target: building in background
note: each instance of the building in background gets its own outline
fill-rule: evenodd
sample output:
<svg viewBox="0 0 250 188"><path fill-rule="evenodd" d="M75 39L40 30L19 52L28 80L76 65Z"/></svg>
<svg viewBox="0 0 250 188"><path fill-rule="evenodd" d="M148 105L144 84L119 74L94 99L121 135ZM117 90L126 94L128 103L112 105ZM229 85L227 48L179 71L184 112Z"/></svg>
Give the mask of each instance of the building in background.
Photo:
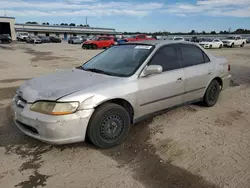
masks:
<svg viewBox="0 0 250 188"><path fill-rule="evenodd" d="M16 40L16 35L14 26L15 22L15 18L13 17L1 17L0 15L0 34L9 34L11 36L12 40Z"/></svg>
<svg viewBox="0 0 250 188"><path fill-rule="evenodd" d="M0 17L0 34L10 34L12 40L16 40L16 33L21 32L27 32L32 36L40 35L49 36L57 36L65 40L67 40L69 36L74 36L105 35L112 35L121 34L117 32L112 28L85 27L71 26L48 25L32 24L21 24L15 23L15 18L13 17Z"/></svg>

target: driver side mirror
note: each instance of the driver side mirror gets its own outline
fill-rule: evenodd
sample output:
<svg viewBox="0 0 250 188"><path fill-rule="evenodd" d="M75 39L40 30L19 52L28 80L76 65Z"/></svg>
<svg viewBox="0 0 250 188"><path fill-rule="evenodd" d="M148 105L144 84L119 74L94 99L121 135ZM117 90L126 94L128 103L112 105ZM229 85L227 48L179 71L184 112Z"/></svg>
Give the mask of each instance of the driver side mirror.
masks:
<svg viewBox="0 0 250 188"><path fill-rule="evenodd" d="M146 67L143 71L141 75L141 77L144 77L155 74L161 74L163 70L162 66L158 65L150 65Z"/></svg>

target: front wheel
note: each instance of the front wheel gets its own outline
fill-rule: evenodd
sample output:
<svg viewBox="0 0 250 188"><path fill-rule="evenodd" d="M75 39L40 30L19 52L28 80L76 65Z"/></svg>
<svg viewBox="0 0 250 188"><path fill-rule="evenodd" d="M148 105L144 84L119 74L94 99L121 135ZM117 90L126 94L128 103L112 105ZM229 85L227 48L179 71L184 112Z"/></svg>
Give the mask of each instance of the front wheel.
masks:
<svg viewBox="0 0 250 188"><path fill-rule="evenodd" d="M209 48L212 49L212 45L210 45Z"/></svg>
<svg viewBox="0 0 250 188"><path fill-rule="evenodd" d="M234 43L232 43L231 46L231 48L234 48Z"/></svg>
<svg viewBox="0 0 250 188"><path fill-rule="evenodd" d="M244 41L241 46L242 47L244 47L244 43L245 45Z"/></svg>
<svg viewBox="0 0 250 188"><path fill-rule="evenodd" d="M97 49L99 47L95 44L93 44L91 45L92 49Z"/></svg>
<svg viewBox="0 0 250 188"><path fill-rule="evenodd" d="M92 116L88 125L87 131L87 135L91 142L96 146L100 148L111 148L122 143L126 138L129 132L130 128L130 117L128 113L122 106L115 104L111 103L107 103L98 107Z"/></svg>
<svg viewBox="0 0 250 188"><path fill-rule="evenodd" d="M203 98L203 102L204 106L211 107L215 105L219 97L220 91L221 91L221 87L218 81L217 80L213 80L209 85L207 89Z"/></svg>
<svg viewBox="0 0 250 188"><path fill-rule="evenodd" d="M218 47L221 49L222 48L222 44Z"/></svg>

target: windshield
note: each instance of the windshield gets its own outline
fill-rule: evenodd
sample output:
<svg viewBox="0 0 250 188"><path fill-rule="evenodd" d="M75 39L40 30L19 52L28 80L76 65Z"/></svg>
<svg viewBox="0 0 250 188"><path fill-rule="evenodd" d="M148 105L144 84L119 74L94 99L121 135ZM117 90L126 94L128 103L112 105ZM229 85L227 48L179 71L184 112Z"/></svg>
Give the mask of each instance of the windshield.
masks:
<svg viewBox="0 0 250 188"><path fill-rule="evenodd" d="M207 42L212 42L214 40L212 39L206 38L208 39L202 39L202 41Z"/></svg>
<svg viewBox="0 0 250 188"><path fill-rule="evenodd" d="M82 64L82 69L91 71L91 69L96 71L97 72L109 75L116 76L127 77L132 75L139 67L148 56L151 52L153 50L153 46L149 45L121 45L119 46L114 46L96 56L83 65Z"/></svg>
<svg viewBox="0 0 250 188"><path fill-rule="evenodd" d="M138 36L134 35L132 35L128 38L136 38Z"/></svg>
<svg viewBox="0 0 250 188"><path fill-rule="evenodd" d="M173 39L175 40L183 40L183 38L177 38L179 37L175 38Z"/></svg>
<svg viewBox="0 0 250 188"><path fill-rule="evenodd" d="M27 33L21 33L21 35L27 36L29 34Z"/></svg>
<svg viewBox="0 0 250 188"><path fill-rule="evenodd" d="M232 36L230 37L226 37L226 39L234 39L236 38Z"/></svg>

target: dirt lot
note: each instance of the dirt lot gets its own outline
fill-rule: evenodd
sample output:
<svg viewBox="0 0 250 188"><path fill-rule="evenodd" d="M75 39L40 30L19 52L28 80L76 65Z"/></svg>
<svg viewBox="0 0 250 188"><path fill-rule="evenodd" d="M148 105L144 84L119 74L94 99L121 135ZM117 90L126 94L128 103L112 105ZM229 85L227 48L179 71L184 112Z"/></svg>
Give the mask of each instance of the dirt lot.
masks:
<svg viewBox="0 0 250 188"><path fill-rule="evenodd" d="M23 135L14 125L9 105L16 88L27 79L62 68L69 68L81 64L100 51L84 51L77 45L70 45L66 44L50 44L34 45L22 44L0 45L0 188L7 188L19 187L24 188L42 187L61 188L105 187L114 188L120 187L133 188L145 187L150 188L184 188L188 187L197 188L224 187L236 188L250 188L250 64L250 46L232 49L211 50L212 54L224 56L230 61L233 78L230 88L222 92L217 105L212 108L206 108L196 105L182 107L135 125L132 129L129 137L124 144L113 149L105 150L97 149L87 143L81 143L64 146L50 146Z"/></svg>

